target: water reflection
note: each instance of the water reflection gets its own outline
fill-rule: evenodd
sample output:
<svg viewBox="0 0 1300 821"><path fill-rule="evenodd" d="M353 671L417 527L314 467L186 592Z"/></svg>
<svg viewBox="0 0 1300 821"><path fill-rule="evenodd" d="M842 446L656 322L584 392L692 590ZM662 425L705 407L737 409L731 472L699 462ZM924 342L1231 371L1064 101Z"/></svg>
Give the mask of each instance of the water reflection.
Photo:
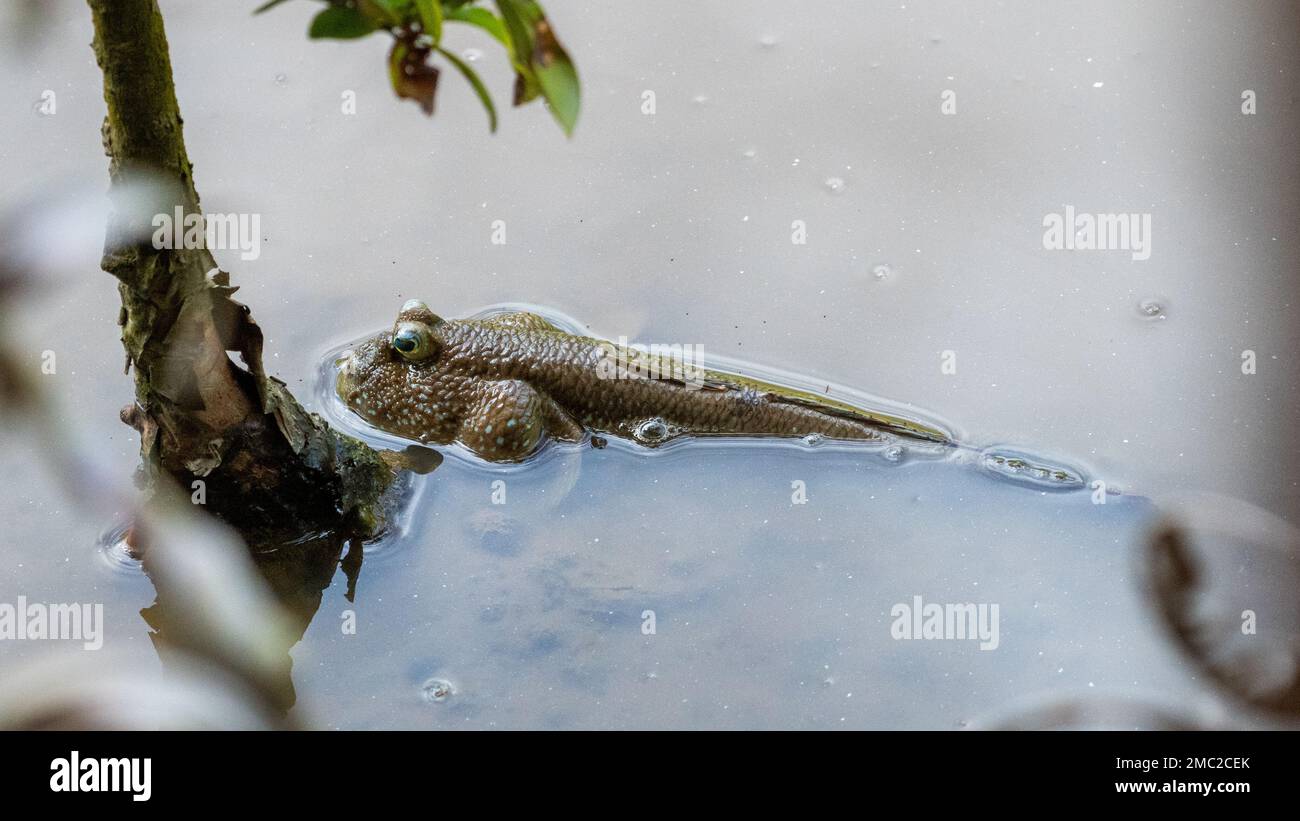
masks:
<svg viewBox="0 0 1300 821"><path fill-rule="evenodd" d="M240 669L247 676L257 679L279 714L286 716L297 700L292 678L293 662L289 652L300 640L319 609L323 593L341 568L347 579L347 599L353 601L363 553L359 539L335 533L321 534L292 545L254 555L253 563L287 617L287 628L276 643L274 661L248 670L243 659L222 657L223 663ZM157 595L155 601L139 612L149 628L149 636L165 665L173 660L178 650L188 653L207 652L213 639L209 632L225 627L208 625L195 630L189 589L173 586L167 577L150 573ZM225 585L230 581L213 580L214 584Z"/></svg>

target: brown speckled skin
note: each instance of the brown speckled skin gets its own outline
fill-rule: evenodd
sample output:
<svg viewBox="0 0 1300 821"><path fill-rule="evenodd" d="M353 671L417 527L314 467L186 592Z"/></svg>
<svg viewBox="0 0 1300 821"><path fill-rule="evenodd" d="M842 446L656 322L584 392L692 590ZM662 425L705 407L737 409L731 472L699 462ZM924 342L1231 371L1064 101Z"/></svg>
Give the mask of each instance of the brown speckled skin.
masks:
<svg viewBox="0 0 1300 821"><path fill-rule="evenodd" d="M411 362L392 348L393 332L378 334L355 347L340 371L338 393L349 407L377 428L426 443L447 444L456 440L487 461L518 461L530 455L548 436L561 441L581 441L588 430L635 438L634 433L645 420L661 419L667 429L663 441L678 435L762 435L796 437L814 434L840 440L880 440L890 438L885 430L917 436L917 432L877 423L890 417L857 416L842 406L821 406L768 384L710 371L703 389L678 380L657 378L610 378L609 343L564 332L537 315L521 311L478 320L442 320L419 303L407 303L397 321L422 323L434 344L429 358ZM942 439L921 427L923 438Z"/></svg>

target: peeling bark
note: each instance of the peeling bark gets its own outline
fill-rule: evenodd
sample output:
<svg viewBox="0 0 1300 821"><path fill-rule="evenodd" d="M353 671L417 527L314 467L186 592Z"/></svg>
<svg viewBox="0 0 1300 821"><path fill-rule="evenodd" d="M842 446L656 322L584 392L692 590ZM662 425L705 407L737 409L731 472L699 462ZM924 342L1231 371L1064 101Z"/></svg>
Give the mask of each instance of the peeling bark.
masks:
<svg viewBox="0 0 1300 821"><path fill-rule="evenodd" d="M388 463L366 445L331 429L318 415L306 413L282 382L266 374L262 364L262 334L248 307L232 299L233 288L207 248L157 249L148 241L155 213L201 214L174 89L164 25L156 0L88 0L94 23L94 51L103 75L107 114L102 133L113 191L141 187L166 191L153 208L119 207L111 217L101 267L117 278L122 307L120 321L128 369L135 371L136 403L123 411L122 418L140 432L144 479L148 487L161 472L174 477L185 487L202 478L210 510L242 531L252 544L353 521L372 531L380 526L378 499L395 476ZM245 367L237 366L228 353L238 353Z"/></svg>

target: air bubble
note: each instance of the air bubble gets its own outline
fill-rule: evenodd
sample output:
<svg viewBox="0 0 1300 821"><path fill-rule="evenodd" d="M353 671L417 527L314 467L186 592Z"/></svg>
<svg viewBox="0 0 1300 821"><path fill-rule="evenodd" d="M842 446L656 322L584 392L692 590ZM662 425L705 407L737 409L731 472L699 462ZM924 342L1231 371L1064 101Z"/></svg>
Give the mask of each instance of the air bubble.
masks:
<svg viewBox="0 0 1300 821"><path fill-rule="evenodd" d="M453 685L445 679L437 678L430 678L421 687L421 696L427 703L442 703L456 693Z"/></svg>
<svg viewBox="0 0 1300 821"><path fill-rule="evenodd" d="M462 58L467 62L475 62L481 59L484 53L481 50L474 48L466 48L462 53Z"/></svg>
<svg viewBox="0 0 1300 821"><path fill-rule="evenodd" d="M654 418L643 421L636 427L633 434L635 439L640 442L651 445L664 442L670 436L670 428L662 419Z"/></svg>
<svg viewBox="0 0 1300 821"><path fill-rule="evenodd" d="M882 264L875 265L871 270L872 276L878 281L883 281L890 278L893 274L892 268L887 264Z"/></svg>
<svg viewBox="0 0 1300 821"><path fill-rule="evenodd" d="M1145 299L1138 304L1138 313L1145 319L1159 321L1167 318L1166 306L1162 301L1155 299Z"/></svg>
<svg viewBox="0 0 1300 821"><path fill-rule="evenodd" d="M903 446L895 444L887 447L882 451L882 457L887 461L893 463L900 463L904 458L906 454L906 450Z"/></svg>
<svg viewBox="0 0 1300 821"><path fill-rule="evenodd" d="M801 438L805 446L814 447L824 442L826 438L822 433L811 433Z"/></svg>
<svg viewBox="0 0 1300 821"><path fill-rule="evenodd" d="M846 184L842 178L836 177L830 177L825 182L826 188L833 194L838 194L843 192Z"/></svg>
<svg viewBox="0 0 1300 821"><path fill-rule="evenodd" d="M765 34L760 38L759 43L762 48L767 49L774 48L778 42L777 38L771 34Z"/></svg>
<svg viewBox="0 0 1300 821"><path fill-rule="evenodd" d="M287 75L284 73L277 73L274 78L275 82L280 85L284 85L287 83L288 79Z"/></svg>

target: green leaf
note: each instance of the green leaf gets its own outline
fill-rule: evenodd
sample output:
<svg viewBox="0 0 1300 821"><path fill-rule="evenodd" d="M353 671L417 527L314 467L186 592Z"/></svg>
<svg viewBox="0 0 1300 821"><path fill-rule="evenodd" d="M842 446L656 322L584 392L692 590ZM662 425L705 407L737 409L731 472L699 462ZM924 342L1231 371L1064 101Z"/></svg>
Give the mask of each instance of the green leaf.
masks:
<svg viewBox="0 0 1300 821"><path fill-rule="evenodd" d="M440 42L442 35L443 12L440 0L415 0L415 4L424 32L432 38L435 44Z"/></svg>
<svg viewBox="0 0 1300 821"><path fill-rule="evenodd" d="M552 37L551 42L555 45L542 65L534 65L534 71L544 96L549 104L553 115L567 136L571 136L575 127L580 108L580 87L575 67L567 54Z"/></svg>
<svg viewBox="0 0 1300 821"><path fill-rule="evenodd" d="M559 43L540 5L534 0L495 0L510 39L517 72L515 104L519 105L540 94L545 97L555 118L567 135L571 136L580 108L580 90L576 69L567 53Z"/></svg>
<svg viewBox="0 0 1300 821"><path fill-rule="evenodd" d="M512 0L496 0L507 39L507 48L516 73L513 103L516 107L524 104L541 95L541 90L528 62L532 49L531 27L526 19L526 5Z"/></svg>
<svg viewBox="0 0 1300 821"><path fill-rule="evenodd" d="M434 47L460 71L473 88L488 113L490 128L491 133L495 133L497 126L497 115L493 101L487 88L474 70L467 64L455 55L440 47Z"/></svg>
<svg viewBox="0 0 1300 821"><path fill-rule="evenodd" d="M513 99L513 105L517 107L527 103L541 96L541 89L536 78L530 69L526 67L517 70Z"/></svg>
<svg viewBox="0 0 1300 821"><path fill-rule="evenodd" d="M388 68L391 86L400 98L401 96L402 68L409 49L407 45L400 41L395 41L388 56Z"/></svg>
<svg viewBox="0 0 1300 821"><path fill-rule="evenodd" d="M263 13L288 0L269 0L254 10L254 15Z"/></svg>
<svg viewBox="0 0 1300 821"><path fill-rule="evenodd" d="M495 0L505 27L517 53L525 61L531 52L533 26L536 20L541 18L541 10L537 3L526 0Z"/></svg>
<svg viewBox="0 0 1300 821"><path fill-rule="evenodd" d="M342 6L329 6L314 17L309 28L309 38L316 39L328 38L337 39L352 39L365 36L376 30L376 24L356 9Z"/></svg>
<svg viewBox="0 0 1300 821"><path fill-rule="evenodd" d="M373 21L376 26L391 27L401 26L405 20L413 4L413 0L354 0L355 6L362 15Z"/></svg>
<svg viewBox="0 0 1300 821"><path fill-rule="evenodd" d="M517 0L496 0L512 57L518 69L527 70L528 59L532 49L532 27L527 15L528 5Z"/></svg>
<svg viewBox="0 0 1300 821"><path fill-rule="evenodd" d="M502 21L488 10L477 7L460 7L447 10L446 18L451 21L460 22L476 26L482 29L509 49L510 43Z"/></svg>

